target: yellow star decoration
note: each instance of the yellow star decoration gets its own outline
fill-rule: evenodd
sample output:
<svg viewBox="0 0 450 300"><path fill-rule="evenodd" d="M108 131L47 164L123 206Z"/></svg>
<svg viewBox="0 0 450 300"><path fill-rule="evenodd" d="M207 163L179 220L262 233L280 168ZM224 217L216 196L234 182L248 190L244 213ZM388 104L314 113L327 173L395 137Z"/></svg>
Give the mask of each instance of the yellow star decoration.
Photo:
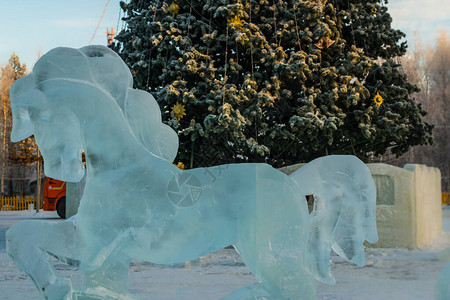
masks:
<svg viewBox="0 0 450 300"><path fill-rule="evenodd" d="M174 2L172 2L168 9L169 13L173 16L177 15L179 10L179 5Z"/></svg>
<svg viewBox="0 0 450 300"><path fill-rule="evenodd" d="M186 115L185 111L185 106L177 102L177 103L171 108L174 116L180 121L181 118Z"/></svg>
<svg viewBox="0 0 450 300"><path fill-rule="evenodd" d="M371 9L371 13L374 14L378 13L377 12L377 8L375 7L374 7Z"/></svg>
<svg viewBox="0 0 450 300"><path fill-rule="evenodd" d="M233 24L238 30L243 30L243 19L242 21L239 17L235 16L233 18L229 19L228 18L228 23L229 25Z"/></svg>
<svg viewBox="0 0 450 300"><path fill-rule="evenodd" d="M377 93L374 98L374 102L379 106L377 107L380 107L384 100L381 95L377 92Z"/></svg>

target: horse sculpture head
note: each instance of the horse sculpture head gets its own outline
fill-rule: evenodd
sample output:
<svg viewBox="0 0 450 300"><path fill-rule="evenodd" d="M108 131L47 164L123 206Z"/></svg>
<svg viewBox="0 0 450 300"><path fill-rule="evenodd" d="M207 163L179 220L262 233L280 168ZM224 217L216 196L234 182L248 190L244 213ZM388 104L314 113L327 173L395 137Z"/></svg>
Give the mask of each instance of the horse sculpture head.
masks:
<svg viewBox="0 0 450 300"><path fill-rule="evenodd" d="M84 176L84 167L81 160L82 142L80 125L75 115L62 106L59 106L48 99L47 95L35 84L35 76L32 74L16 81L11 90L11 104L13 119L13 127L11 135L11 141L19 141L33 134L37 144L45 160L45 172L48 176L68 181L78 181Z"/></svg>
<svg viewBox="0 0 450 300"><path fill-rule="evenodd" d="M168 160L173 160L178 150L178 137L172 129L162 123L159 105L149 93L132 89L132 76L127 66L116 53L104 46L88 46L80 49L64 48L57 48L50 51L39 59L35 65L32 73L17 81L11 89L11 103L13 118L13 128L11 136L12 141L19 141L33 134L45 160L45 172L48 176L67 181L78 181L84 176L84 168L81 158L81 153L84 149L83 138L83 125L73 111L73 106L69 109L67 105L69 101L76 101L74 95L81 93L80 89L93 87L107 97L114 100L122 112L137 140L154 154ZM77 90L69 89L68 84L77 82ZM93 97L90 101L98 100Z"/></svg>

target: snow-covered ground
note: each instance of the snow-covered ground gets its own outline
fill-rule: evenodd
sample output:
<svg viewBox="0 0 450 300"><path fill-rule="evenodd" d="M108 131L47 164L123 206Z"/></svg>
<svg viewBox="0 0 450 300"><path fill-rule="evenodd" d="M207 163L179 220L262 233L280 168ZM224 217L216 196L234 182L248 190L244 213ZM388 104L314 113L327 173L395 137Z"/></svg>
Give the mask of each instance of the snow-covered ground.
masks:
<svg viewBox="0 0 450 300"><path fill-rule="evenodd" d="M438 259L440 252L450 247L450 208L443 208L443 234L427 247L410 251L406 249L374 249L370 248L366 250L368 263L366 267L361 268L345 262L337 256L332 256L332 270L337 282L334 287L318 283L318 299L409 299L433 299L436 278L446 262ZM223 249L192 262L171 266L166 266L135 262L130 268L130 290L142 300L152 299L159 300L190 299L201 300L220 299L234 290L255 282L255 278L244 265L235 251L231 249ZM47 212L36 214L32 212L0 212L0 299L26 300L39 299L37 291L29 278L15 266L6 254L5 243L5 232L15 222L26 219L51 219L57 222L61 221L54 212ZM61 275L72 279L74 286L81 284L81 275L76 268L70 267L55 260L55 267Z"/></svg>

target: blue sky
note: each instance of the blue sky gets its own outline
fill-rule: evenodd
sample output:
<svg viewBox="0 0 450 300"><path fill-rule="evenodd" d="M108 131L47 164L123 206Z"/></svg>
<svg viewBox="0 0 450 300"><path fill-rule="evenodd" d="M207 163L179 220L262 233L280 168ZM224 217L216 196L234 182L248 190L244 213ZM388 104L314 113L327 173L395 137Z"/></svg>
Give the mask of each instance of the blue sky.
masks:
<svg viewBox="0 0 450 300"><path fill-rule="evenodd" d="M393 19L393 28L399 29L407 34L406 40L412 45L414 44L414 32L416 31L420 34L420 38L424 44L430 44L434 43L437 37L439 28L443 28L450 35L450 0L389 0L388 10Z"/></svg>
<svg viewBox="0 0 450 300"><path fill-rule="evenodd" d="M13 52L17 54L22 62L25 62L30 68L34 63L40 50L43 55L53 48L61 46L78 48L88 45L94 33L107 2L106 0L0 0L2 13L0 20L1 27L0 32L0 65L6 63ZM106 44L106 31L107 27L117 28L120 9L119 4L120 0L111 0L92 44Z"/></svg>
<svg viewBox="0 0 450 300"><path fill-rule="evenodd" d="M21 60L30 67L35 63L39 51L43 54L53 48L60 46L74 47L79 48L88 44L99 21L106 4L108 0L0 0L2 12L0 35L0 64L6 63L13 52L17 54ZM390 12L394 20L393 27L403 31L408 35L407 40L412 42L415 29L420 31L420 37L426 43L432 43L435 39L438 28L443 27L450 33L450 0L390 0L388 6ZM106 44L106 37L105 32L107 27L112 27L116 30L119 24L119 31L122 22L118 22L120 10L119 5L120 0L110 0L104 17L92 44Z"/></svg>

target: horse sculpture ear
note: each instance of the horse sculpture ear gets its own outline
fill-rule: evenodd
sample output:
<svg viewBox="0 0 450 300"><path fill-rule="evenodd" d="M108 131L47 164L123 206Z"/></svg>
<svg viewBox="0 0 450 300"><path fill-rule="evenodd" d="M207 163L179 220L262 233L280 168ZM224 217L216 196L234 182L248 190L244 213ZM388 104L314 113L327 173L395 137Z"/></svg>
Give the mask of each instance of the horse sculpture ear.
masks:
<svg viewBox="0 0 450 300"><path fill-rule="evenodd" d="M11 135L11 141L16 142L20 141L34 134L34 126L31 120L29 110L30 107L41 107L46 101L46 97L42 92L34 88L34 82L33 75L31 74L17 80L12 86L10 92L11 105L13 124Z"/></svg>
<svg viewBox="0 0 450 300"><path fill-rule="evenodd" d="M133 84L133 78L129 69L117 53L105 46L94 45L81 48L78 50L86 56L89 63L90 71L94 80L114 97L117 103L124 112L125 101L129 88L132 88Z"/></svg>
<svg viewBox="0 0 450 300"><path fill-rule="evenodd" d="M162 123L161 118L161 112L158 104L151 94L141 90L129 89L128 92L128 96L125 102L125 116L135 137L144 147L155 155L172 163L177 154L179 143L177 133L170 127Z"/></svg>
<svg viewBox="0 0 450 300"><path fill-rule="evenodd" d="M81 80L91 82L93 81L92 75L90 71L88 59L84 53L77 49L63 47L53 49L45 54L37 61L33 68L34 83L37 85L47 80L58 79Z"/></svg>

